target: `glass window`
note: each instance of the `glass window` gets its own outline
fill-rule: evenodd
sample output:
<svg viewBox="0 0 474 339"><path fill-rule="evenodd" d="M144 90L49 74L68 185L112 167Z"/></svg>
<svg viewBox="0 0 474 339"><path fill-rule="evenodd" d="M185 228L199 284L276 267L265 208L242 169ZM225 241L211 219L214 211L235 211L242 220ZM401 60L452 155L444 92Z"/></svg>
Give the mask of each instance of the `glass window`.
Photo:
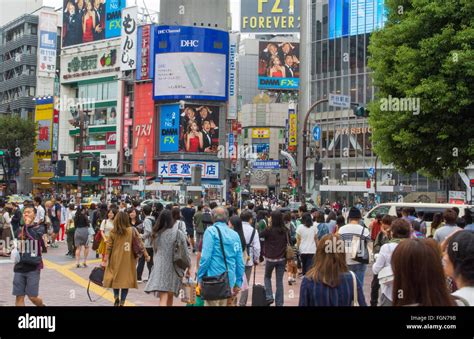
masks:
<svg viewBox="0 0 474 339"><path fill-rule="evenodd" d="M116 100L117 98L118 86L117 82L109 82L108 94L108 100Z"/></svg>
<svg viewBox="0 0 474 339"><path fill-rule="evenodd" d="M36 93L35 88L36 87L28 87L28 94L30 97L34 97Z"/></svg>

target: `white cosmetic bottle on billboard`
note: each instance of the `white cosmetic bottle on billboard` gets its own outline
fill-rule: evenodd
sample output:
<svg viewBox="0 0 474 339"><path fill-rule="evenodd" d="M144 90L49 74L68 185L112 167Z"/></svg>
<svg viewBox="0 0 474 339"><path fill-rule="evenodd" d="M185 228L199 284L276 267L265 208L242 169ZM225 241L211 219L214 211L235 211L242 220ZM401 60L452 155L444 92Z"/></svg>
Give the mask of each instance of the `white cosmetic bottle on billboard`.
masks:
<svg viewBox="0 0 474 339"><path fill-rule="evenodd" d="M190 58L185 56L182 60L184 67L188 77L191 82L192 86L196 89L202 88L203 86L201 79L197 70L194 64Z"/></svg>

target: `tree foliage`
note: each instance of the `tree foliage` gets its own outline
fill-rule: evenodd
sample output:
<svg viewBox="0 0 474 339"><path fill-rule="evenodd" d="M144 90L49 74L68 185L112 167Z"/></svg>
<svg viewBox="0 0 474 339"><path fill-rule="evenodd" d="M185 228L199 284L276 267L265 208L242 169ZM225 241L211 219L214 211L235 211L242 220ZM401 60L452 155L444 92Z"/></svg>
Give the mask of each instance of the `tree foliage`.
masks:
<svg viewBox="0 0 474 339"><path fill-rule="evenodd" d="M411 173L419 171L433 177L441 178L465 169L474 159L474 0L387 0L388 21L385 27L372 35L369 47L369 66L374 72L373 76L374 84L378 89L376 100L370 104L370 115L369 122L373 130L373 139L374 149L384 163L393 163L396 168L404 172ZM420 112L387 110L382 103L390 97L397 98L411 98L420 100Z"/></svg>
<svg viewBox="0 0 474 339"><path fill-rule="evenodd" d="M34 122L28 119L24 119L17 117L6 116L0 118L0 149L6 149L12 152L14 151L16 147L20 147L22 158L29 156L34 151L36 135L36 126Z"/></svg>

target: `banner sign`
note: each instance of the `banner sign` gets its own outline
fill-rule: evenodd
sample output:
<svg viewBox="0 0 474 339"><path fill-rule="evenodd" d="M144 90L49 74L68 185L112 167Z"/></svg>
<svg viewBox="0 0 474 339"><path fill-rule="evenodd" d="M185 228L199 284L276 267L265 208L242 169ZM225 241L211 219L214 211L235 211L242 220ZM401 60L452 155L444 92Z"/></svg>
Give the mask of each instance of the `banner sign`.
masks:
<svg viewBox="0 0 474 339"><path fill-rule="evenodd" d="M228 107L228 111L227 120L236 120L238 113L238 96L237 73L237 68L238 46L238 34L230 34L229 55L229 92Z"/></svg>
<svg viewBox="0 0 474 339"><path fill-rule="evenodd" d="M270 138L270 129L268 128L256 128L252 129L252 138L255 139L266 139Z"/></svg>
<svg viewBox="0 0 474 339"><path fill-rule="evenodd" d="M153 61L152 52L153 44L152 42L153 38L152 29L150 25L147 25L138 27L138 38L137 61L137 73L136 71L137 80L147 80L153 78L152 65Z"/></svg>
<svg viewBox="0 0 474 339"><path fill-rule="evenodd" d="M49 77L54 78L56 74L57 37L58 21L57 13L41 12L39 16L39 26L38 71L38 77Z"/></svg>
<svg viewBox="0 0 474 339"><path fill-rule="evenodd" d="M258 67L259 77L258 89L265 89L292 90L299 90L300 71L299 68L300 64L299 57L300 59L299 43L287 42L276 42L260 41L259 46L259 63Z"/></svg>
<svg viewBox="0 0 474 339"><path fill-rule="evenodd" d="M124 9L122 14L123 18L122 26L121 41L121 71L128 71L136 69L137 49L137 30L138 26L137 24L138 8L136 7Z"/></svg>
<svg viewBox="0 0 474 339"><path fill-rule="evenodd" d="M300 33L300 0L241 0L241 32L244 33L264 34L273 33Z"/></svg>
<svg viewBox="0 0 474 339"><path fill-rule="evenodd" d="M162 105L160 108L160 152L162 153L179 152L180 136L180 110L179 105L176 104L172 105Z"/></svg>
<svg viewBox="0 0 474 339"><path fill-rule="evenodd" d="M289 149L290 151L294 151L296 150L297 142L297 115L295 111L296 110L289 110Z"/></svg>
<svg viewBox="0 0 474 339"><path fill-rule="evenodd" d="M280 169L280 164L278 160L260 161L258 160L253 163L253 168L259 170L269 170Z"/></svg>
<svg viewBox="0 0 474 339"><path fill-rule="evenodd" d="M34 157L34 176L45 177L51 178L54 174L54 170L51 164L52 154L52 131L54 111L53 99L50 103L37 104L35 113L36 131L36 139Z"/></svg>
<svg viewBox="0 0 474 339"><path fill-rule="evenodd" d="M228 75L229 33L208 28L176 26L157 26L154 31L155 39L154 100L183 100L190 99L220 101L227 101L228 95Z"/></svg>
<svg viewBox="0 0 474 339"><path fill-rule="evenodd" d="M118 155L116 154L106 154L102 153L100 156L100 169L103 170L111 170L115 169L116 170L118 166Z"/></svg>
<svg viewBox="0 0 474 339"><path fill-rule="evenodd" d="M169 178L191 178L191 168L195 166L202 166L202 179L219 179L219 162L193 161L159 161L158 177Z"/></svg>
<svg viewBox="0 0 474 339"><path fill-rule="evenodd" d="M117 133L115 132L107 132L106 135L106 145L109 146L114 146L116 145L117 137Z"/></svg>
<svg viewBox="0 0 474 339"><path fill-rule="evenodd" d="M105 75L108 73L117 72L121 69L116 65L117 61L117 49L105 49L104 51L92 53L82 54L78 56L77 54L68 54L61 57L63 79L67 81L75 81L76 78L87 77L89 78L98 75Z"/></svg>

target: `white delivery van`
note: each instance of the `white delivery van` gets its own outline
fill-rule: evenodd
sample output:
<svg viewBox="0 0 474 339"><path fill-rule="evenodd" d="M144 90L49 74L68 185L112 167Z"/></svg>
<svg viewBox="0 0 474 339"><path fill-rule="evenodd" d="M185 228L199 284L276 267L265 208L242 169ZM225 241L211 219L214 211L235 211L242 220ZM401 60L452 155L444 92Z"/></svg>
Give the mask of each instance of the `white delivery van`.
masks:
<svg viewBox="0 0 474 339"><path fill-rule="evenodd" d="M375 218L377 214L394 216L396 217L401 214L401 211L405 208L414 208L417 213L423 210L424 214L424 220L426 221L428 234L430 233L430 229L433 216L437 213L443 213L447 209L455 207L459 208L459 217L463 217L466 209L470 209L474 213L474 205L441 204L433 203L384 203L375 207L368 212L363 218L364 224L368 227Z"/></svg>

